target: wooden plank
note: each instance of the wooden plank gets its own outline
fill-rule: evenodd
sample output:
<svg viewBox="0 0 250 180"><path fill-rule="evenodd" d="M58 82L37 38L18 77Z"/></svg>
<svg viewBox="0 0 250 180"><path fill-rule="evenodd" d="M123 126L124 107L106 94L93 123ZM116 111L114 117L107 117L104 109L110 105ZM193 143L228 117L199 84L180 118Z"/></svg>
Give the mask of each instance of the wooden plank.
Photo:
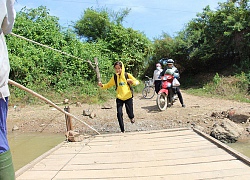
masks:
<svg viewBox="0 0 250 180"><path fill-rule="evenodd" d="M76 159L84 159L85 161L89 160L98 161L102 160L99 158L103 158L104 161L108 161L111 156L113 161L121 159L118 157L130 157L135 158L135 161L139 160L137 158L145 157L148 158L152 157L155 158L159 156L161 158L166 159L164 160L171 159L181 158L192 157L204 157L208 156L225 154L226 153L222 150L217 148L218 149L212 149L214 150L204 147L194 147L193 149L189 148L190 149L184 149L181 151L178 149L173 149L169 150L165 149L160 150L144 151L129 151L119 152L99 153L95 153L87 154L89 153L83 154L81 153L77 154ZM127 161L127 159L122 158L122 161Z"/></svg>
<svg viewBox="0 0 250 180"><path fill-rule="evenodd" d="M226 170L215 170L212 172L197 172L190 174L191 173L181 174L166 174L147 176L140 175L132 176L132 178L129 172L127 176L121 177L114 177L113 175L113 178L102 176L95 177L84 176L80 178L78 177L74 177L74 175L69 175L72 173L70 172L64 172L66 175L60 178L54 174L58 174L57 170L52 173L51 171L32 171L28 172L24 175L18 177L18 180L26 180L47 179L52 179L47 177L57 177L53 179L67 179L73 180L71 179L92 180L103 180L112 179L127 180L131 179L136 180L160 180L164 179L179 180L185 179L190 180L190 179L194 180L209 179L216 179L237 180L235 179L244 180L249 180L250 175L247 171L240 169L234 169L234 171L228 169ZM101 173L102 172L97 172L97 174ZM51 174L51 176L48 175Z"/></svg>
<svg viewBox="0 0 250 180"><path fill-rule="evenodd" d="M164 157L161 159L155 159L143 161L139 161L133 160L129 162L102 162L100 163L99 161L97 162L88 163L77 160L77 157L67 165L68 166L62 169L64 170L72 170L76 168L79 168L84 170L99 169L97 170L114 169L120 169L118 168L124 169L124 165L126 165L126 167L140 168L144 168L158 166L156 167L167 166L174 166L188 164L208 163L222 161L228 161L237 160L232 156L227 154L225 155L219 155L211 157L203 157L205 156L199 157L190 157L178 159L164 159Z"/></svg>
<svg viewBox="0 0 250 180"><path fill-rule="evenodd" d="M142 132L144 131L139 132L127 133L120 133L112 134L112 136L109 134L95 136L99 138L93 138L91 141L92 143L97 142L99 143L100 142L106 141L110 142L110 139L115 142L116 141L120 141L121 136L122 137L126 137L126 139L130 141L134 140L143 139L150 139L169 137L174 137L181 136L181 137L189 135L194 135L194 133L189 129L180 129L174 130L175 129L167 131L167 130L164 131L162 130L157 133L157 131L149 131ZM163 134L163 137L162 136Z"/></svg>
<svg viewBox="0 0 250 180"><path fill-rule="evenodd" d="M184 136L164 136L164 133L163 135L159 137L149 138L144 138L146 137L140 138L139 137L136 139L129 139L129 137L123 136L119 137L119 139L117 138L110 138L104 141L95 141L91 142L91 145L94 146L102 146L102 144L113 145L115 144L116 146L119 142L119 144L125 144L126 142L124 140L128 141L132 143L135 142L139 144L144 144L146 141L148 145L149 142L153 143L159 141L164 143L168 142L169 143L174 140L174 143L180 143L184 141L203 141L204 139L194 134L185 135L185 139ZM84 143L87 144L89 143ZM157 141L156 140L157 138ZM179 141L176 141L177 140Z"/></svg>
<svg viewBox="0 0 250 180"><path fill-rule="evenodd" d="M205 141L200 141L202 142L190 142L171 144L166 144L168 143L157 145L159 144L155 143L151 145L150 144L138 145L133 144L133 146L131 146L131 144L124 145L110 146L103 145L102 147L98 147L98 149L92 147L91 144L85 149L83 149L80 151L79 152L83 154L100 153L112 153L127 152L125 151L129 152L133 150L136 151L148 151L152 150L159 151L163 149L167 151L173 151L171 150L181 151L185 151L185 149L189 148L192 150L197 147L198 149L201 148L205 147L213 149L213 148L216 149L217 148L216 146ZM112 151L109 150L112 148Z"/></svg>
<svg viewBox="0 0 250 180"><path fill-rule="evenodd" d="M143 179L206 179L215 179L232 178L243 179L250 176L250 166L241 162L239 158L228 153L217 145L208 141L201 136L198 136L194 131L185 129L178 130L145 132L103 135L92 137L81 142L75 143L66 143L57 150L38 162L38 163L17 178L17 180L22 179L89 179Z"/></svg>
<svg viewBox="0 0 250 180"><path fill-rule="evenodd" d="M211 151L207 152L207 149L204 149L195 153L192 151L185 151L185 153L180 154L179 152L175 152L170 154L164 153L166 152L160 153L150 152L138 155L136 152L134 155L123 155L125 154L115 155L112 154L108 155L104 154L100 155L90 156L87 154L79 154L72 159L67 165L67 167L71 165L86 165L91 166L89 165L107 164L117 166L120 164L135 164L146 163L157 162L161 163L165 161L169 163L173 162L180 163L183 161L190 159L194 159L196 158L200 160L208 158L211 161L215 161L221 157L231 159L236 159L229 154L224 155L223 151L215 151L217 152ZM57 163L57 166L54 166L58 160L63 158L63 155L51 155L51 156L41 161L35 166L31 170L48 170L46 169L57 170L62 167L61 163L69 159L64 159ZM144 155L148 159L143 160Z"/></svg>
<svg viewBox="0 0 250 180"><path fill-rule="evenodd" d="M228 175L230 171L230 176L234 176L236 169L241 169L243 173L244 171L249 172L249 167L243 166L242 163L234 161L230 161L225 164L225 162L200 163L198 164L177 165L171 166L160 166L143 168L125 167L121 169L108 169L102 170L98 169L94 170L85 170L81 169L75 170L77 169L67 171L63 170L58 173L57 178L72 178L70 177L79 178L105 178L107 179L112 178L116 179L124 177L129 177L132 179L142 176L149 177L160 176L168 178L172 176L181 177L185 178L186 177L196 176L198 173L200 179L205 178L220 178ZM218 174L214 173L218 169L220 170ZM226 173L222 170L227 170ZM250 173L246 174L250 176Z"/></svg>
<svg viewBox="0 0 250 180"><path fill-rule="evenodd" d="M240 160L245 163L249 166L250 166L250 158L238 152L225 144L214 138L213 138L202 132L197 129L194 129L194 133L195 132L211 142L215 144L219 147L221 148L227 152L238 158Z"/></svg>

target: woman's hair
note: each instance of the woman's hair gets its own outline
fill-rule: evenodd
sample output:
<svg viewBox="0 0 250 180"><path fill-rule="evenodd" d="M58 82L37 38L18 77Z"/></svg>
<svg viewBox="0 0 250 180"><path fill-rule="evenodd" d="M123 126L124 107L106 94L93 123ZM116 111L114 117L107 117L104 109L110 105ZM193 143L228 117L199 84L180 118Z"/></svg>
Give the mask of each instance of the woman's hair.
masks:
<svg viewBox="0 0 250 180"><path fill-rule="evenodd" d="M118 65L122 68L122 63L119 61L118 61L114 63L114 68L117 64Z"/></svg>

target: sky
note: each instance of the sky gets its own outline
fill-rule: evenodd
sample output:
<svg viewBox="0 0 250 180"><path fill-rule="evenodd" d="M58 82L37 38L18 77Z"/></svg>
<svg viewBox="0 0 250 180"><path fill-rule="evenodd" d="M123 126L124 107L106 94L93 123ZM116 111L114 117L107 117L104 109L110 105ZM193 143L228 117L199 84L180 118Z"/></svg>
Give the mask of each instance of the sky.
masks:
<svg viewBox="0 0 250 180"><path fill-rule="evenodd" d="M86 8L98 8L105 7L114 11L117 12L121 11L121 9L130 8L130 12L126 18L124 19L123 26L127 28L132 28L135 30L142 32L150 39L159 38L163 33L163 32L168 34L173 37L180 31L184 29L185 25L194 18L196 17L197 13L201 13L206 6L209 5L211 10L216 10L218 6L218 2L225 2L228 0L125 0L58 0L17 0L15 7L16 11L20 11L23 7L30 8L36 8L40 6L45 6L49 9L50 15L58 17L60 25L64 27L67 27L81 18Z"/></svg>

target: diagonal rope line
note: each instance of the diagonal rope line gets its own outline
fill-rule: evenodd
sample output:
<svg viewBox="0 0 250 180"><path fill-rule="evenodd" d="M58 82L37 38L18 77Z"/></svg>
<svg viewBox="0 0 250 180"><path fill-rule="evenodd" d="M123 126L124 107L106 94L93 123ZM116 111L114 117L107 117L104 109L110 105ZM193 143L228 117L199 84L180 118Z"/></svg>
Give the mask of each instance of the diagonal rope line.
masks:
<svg viewBox="0 0 250 180"><path fill-rule="evenodd" d="M98 134L100 134L97 130L92 127L85 122L81 120L75 116L63 110L52 102L39 94L29 89L14 81L9 79L9 83L22 89L28 92L50 104L58 110L63 113L81 122L94 131ZM24 37L13 33L11 32L10 34L17 37L33 43L38 45L52 50L68 56L84 61L86 61L80 58L67 53L53 48L51 47L37 42ZM86 62L88 62L87 60Z"/></svg>
<svg viewBox="0 0 250 180"><path fill-rule="evenodd" d="M100 76L100 74L98 64L97 58L94 58L95 62L95 67L90 60L85 60L76 56L74 56L65 52L51 47L47 45L42 44L30 39L24 37L20 35L14 34L16 33L11 32L10 34L17 37L27 41L38 45L49 49L57 52L71 57L82 61L85 62L89 63L89 64L93 70L97 73L97 79L99 83L101 81Z"/></svg>
<svg viewBox="0 0 250 180"><path fill-rule="evenodd" d="M51 105L61 112L81 122L94 131L98 134L100 134L97 130L92 127L85 122L81 120L72 114L71 114L66 111L62 109L51 101L46 98L43 96L35 92L30 89L29 89L18 83L10 79L8 80L9 84L11 84L21 89L26 91L39 98Z"/></svg>
<svg viewBox="0 0 250 180"><path fill-rule="evenodd" d="M66 55L79 60L86 61L87 63L87 61L83 59L67 53L63 51L53 48L47 45L42 44L30 39L24 37L20 35L14 34L16 33L11 32L10 34L17 37L22 39L33 43L38 45L52 50L60 53L64 55Z"/></svg>

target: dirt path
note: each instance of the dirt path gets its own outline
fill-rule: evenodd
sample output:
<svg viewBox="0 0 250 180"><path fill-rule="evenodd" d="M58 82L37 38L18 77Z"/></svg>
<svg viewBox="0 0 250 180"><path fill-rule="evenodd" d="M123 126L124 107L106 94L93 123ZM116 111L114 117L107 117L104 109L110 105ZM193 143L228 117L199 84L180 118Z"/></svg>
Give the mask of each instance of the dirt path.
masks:
<svg viewBox="0 0 250 180"><path fill-rule="evenodd" d="M219 123L224 117L213 117L211 116L213 112L221 115L223 111L234 110L236 114L244 114L244 117L250 116L250 104L213 98L201 97L186 94L184 90L182 92L186 107L182 108L178 100L173 107L167 109L166 111L160 112L156 105L156 96L152 99L143 99L141 94L136 94L134 98L134 109L136 124L131 124L125 112L125 108L123 109L124 115L125 131L139 131L161 129L165 128L186 127L194 126L203 128L204 132L209 133L214 123ZM8 122L8 130L11 131L14 126L18 127L19 131L28 132L42 132L63 133L66 131L65 118L64 114L45 104L46 105L34 106L23 106L9 107ZM81 107L76 107L76 102L70 102L71 113L95 128L101 133L120 132L120 131L116 116L116 109L115 100L113 99L103 105L94 105L82 104ZM83 133L92 133L93 131L89 129L81 122L73 120L73 124L74 130ZM88 109L97 115L93 119L88 116L83 116L83 111ZM239 123L246 128L250 127L250 123ZM250 137L249 133L247 130L244 134L245 139ZM106 107L111 107L111 109L103 109L104 105ZM65 107L65 105L60 105L61 109Z"/></svg>

